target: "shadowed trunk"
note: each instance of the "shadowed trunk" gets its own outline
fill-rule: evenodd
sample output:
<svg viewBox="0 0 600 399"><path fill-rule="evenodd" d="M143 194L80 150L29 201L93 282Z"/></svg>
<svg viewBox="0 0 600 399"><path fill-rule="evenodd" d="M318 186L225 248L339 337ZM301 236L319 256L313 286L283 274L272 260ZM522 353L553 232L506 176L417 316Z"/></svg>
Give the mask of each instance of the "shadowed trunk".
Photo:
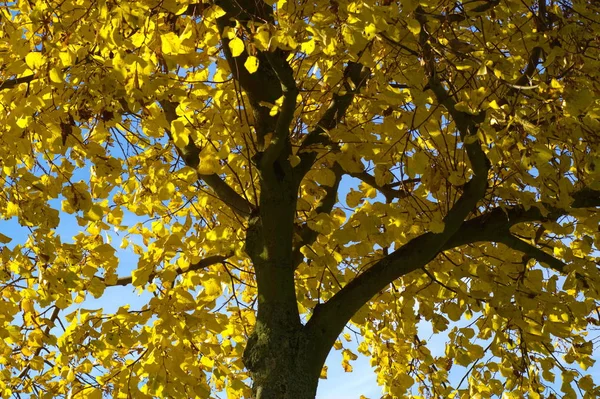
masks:
<svg viewBox="0 0 600 399"><path fill-rule="evenodd" d="M244 352L244 362L252 373L254 394L256 399L315 399L317 387L324 360L315 353L314 349L309 347L309 342L302 329L293 328L283 325L277 328L267 328L258 324Z"/></svg>

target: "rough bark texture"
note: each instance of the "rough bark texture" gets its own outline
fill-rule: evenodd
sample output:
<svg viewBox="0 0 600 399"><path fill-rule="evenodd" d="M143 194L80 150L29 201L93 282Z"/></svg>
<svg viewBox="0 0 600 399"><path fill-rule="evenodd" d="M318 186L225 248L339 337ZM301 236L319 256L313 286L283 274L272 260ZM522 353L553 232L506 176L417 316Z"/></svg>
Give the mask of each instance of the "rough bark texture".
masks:
<svg viewBox="0 0 600 399"><path fill-rule="evenodd" d="M245 365L252 371L254 392L257 399L311 399L315 397L322 364L313 356L309 346L310 341L306 336L302 328L297 328L281 325L271 328L258 323L256 328L247 346L244 356ZM277 314L277 308L272 310Z"/></svg>

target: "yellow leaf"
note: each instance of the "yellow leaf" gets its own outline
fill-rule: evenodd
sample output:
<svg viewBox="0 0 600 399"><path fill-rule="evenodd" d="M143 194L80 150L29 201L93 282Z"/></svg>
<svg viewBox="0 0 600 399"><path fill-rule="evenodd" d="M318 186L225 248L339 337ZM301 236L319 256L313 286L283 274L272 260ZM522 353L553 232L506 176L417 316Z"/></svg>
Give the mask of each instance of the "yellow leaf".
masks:
<svg viewBox="0 0 600 399"><path fill-rule="evenodd" d="M103 208L99 205L95 204L93 205L92 205L90 209L84 214L85 218L91 221L96 221L101 220L102 216L103 216L104 212Z"/></svg>
<svg viewBox="0 0 600 399"><path fill-rule="evenodd" d="M5 244L10 243L8 242L12 241L12 238L9 237L1 233L0 234L0 243Z"/></svg>
<svg viewBox="0 0 600 399"><path fill-rule="evenodd" d="M16 120L16 122L17 126L23 129L29 126L33 120L31 116L23 116Z"/></svg>
<svg viewBox="0 0 600 399"><path fill-rule="evenodd" d="M244 43L240 38L236 37L229 42L229 47L231 51L233 57L236 57L242 54L245 48Z"/></svg>
<svg viewBox="0 0 600 399"><path fill-rule="evenodd" d="M213 360L206 356L202 356L201 360L201 364L208 368L208 369L212 369L214 366L214 360Z"/></svg>
<svg viewBox="0 0 600 399"><path fill-rule="evenodd" d="M216 5L214 5L210 7L204 12L204 19L208 22L212 21L225 15L226 13L222 8Z"/></svg>
<svg viewBox="0 0 600 399"><path fill-rule="evenodd" d="M366 38L370 40L371 39L374 37L377 32L377 28L376 27L373 23L368 23L370 24L367 24L363 32ZM420 24L419 26L419 30L420 32ZM418 33L418 32L416 33L417 35Z"/></svg>
<svg viewBox="0 0 600 399"><path fill-rule="evenodd" d="M5 216L9 218L20 215L19 214L19 206L13 202L11 201L7 203L6 207Z"/></svg>
<svg viewBox="0 0 600 399"><path fill-rule="evenodd" d="M292 167L293 167L297 166L300 162L301 160L299 156L295 155L290 155L288 158L289 161Z"/></svg>
<svg viewBox="0 0 600 399"><path fill-rule="evenodd" d="M414 34L412 35L418 35L421 31L421 24L416 20L412 19L408 21L408 25L407 27L410 32Z"/></svg>
<svg viewBox="0 0 600 399"><path fill-rule="evenodd" d="M132 282L133 286L137 287L142 286L149 282L150 275L152 274L152 268L148 267L138 267L138 268L132 271Z"/></svg>
<svg viewBox="0 0 600 399"><path fill-rule="evenodd" d="M463 314L463 310L461 309L459 305L453 302L448 302L443 306L443 310L448 316L452 321L458 321L462 315Z"/></svg>
<svg viewBox="0 0 600 399"><path fill-rule="evenodd" d="M563 86L558 80L554 79L552 79L550 83L550 87L556 89L562 89L563 87Z"/></svg>
<svg viewBox="0 0 600 399"><path fill-rule="evenodd" d="M321 371L319 378L322 379L327 379L327 376L328 366L324 365Z"/></svg>
<svg viewBox="0 0 600 399"><path fill-rule="evenodd" d="M495 110L500 109L500 107L496 100L493 100L488 103L488 107L493 109Z"/></svg>
<svg viewBox="0 0 600 399"><path fill-rule="evenodd" d="M251 75L253 73L257 70L259 65L259 61L257 57L253 56L249 56L244 64L244 65Z"/></svg>
<svg viewBox="0 0 600 399"><path fill-rule="evenodd" d="M469 104L468 103L464 101L459 101L461 102L456 103L454 107L457 111L464 112L473 115L477 114L477 112L471 108Z"/></svg>
<svg viewBox="0 0 600 399"><path fill-rule="evenodd" d="M189 137L186 131L184 122L180 119L177 119L171 122L171 135L172 133L174 143L176 147L181 149L185 148L189 141Z"/></svg>
<svg viewBox="0 0 600 399"><path fill-rule="evenodd" d="M207 280L203 283L204 293L208 300L212 300L217 298L217 297L221 295L222 289L221 290L221 285L216 279L212 278Z"/></svg>
<svg viewBox="0 0 600 399"><path fill-rule="evenodd" d="M220 169L219 160L214 153L209 153L211 152L206 153L203 151L201 155L200 164L199 163L198 171L200 174L207 175L215 173Z"/></svg>
<svg viewBox="0 0 600 399"><path fill-rule="evenodd" d="M344 371L348 373L353 371L353 367L346 361L344 361L342 362L342 366L344 370Z"/></svg>
<svg viewBox="0 0 600 399"><path fill-rule="evenodd" d="M258 49L263 50L268 50L269 46L270 38L270 34L267 28L263 27L260 27L254 36L254 42Z"/></svg>
<svg viewBox="0 0 600 399"><path fill-rule="evenodd" d="M76 58L75 54L72 51L66 50L59 53L59 58L61 62L63 67L67 67L73 65L75 62Z"/></svg>
<svg viewBox="0 0 600 399"><path fill-rule="evenodd" d="M320 169L315 176L315 181L321 185L332 187L335 183L336 177L335 173L330 169L324 168L325 169Z"/></svg>
<svg viewBox="0 0 600 399"><path fill-rule="evenodd" d="M168 54L177 54L179 51L181 43L179 37L173 32L168 32L168 33L161 35L161 44L162 44L161 48L163 53Z"/></svg>
<svg viewBox="0 0 600 399"><path fill-rule="evenodd" d="M45 56L39 52L31 52L26 55L26 56L25 60L27 65L30 69L35 69L39 68L44 65L45 61Z"/></svg>
<svg viewBox="0 0 600 399"><path fill-rule="evenodd" d="M316 44L314 39L310 39L310 40L301 44L301 51L308 55L312 54L316 47L315 44Z"/></svg>
<svg viewBox="0 0 600 399"><path fill-rule="evenodd" d="M30 299L24 299L21 303L21 304L23 311L28 312L33 312L34 310L34 304L32 300Z"/></svg>
<svg viewBox="0 0 600 399"><path fill-rule="evenodd" d="M358 206L361 202L363 198L363 192L354 190L351 188L349 193L347 194L346 199L346 203L349 207L353 208Z"/></svg>
<svg viewBox="0 0 600 399"><path fill-rule="evenodd" d="M478 76L483 76L487 75L487 67L484 63L478 70L477 73Z"/></svg>
<svg viewBox="0 0 600 399"><path fill-rule="evenodd" d="M55 83L62 83L63 81L63 72L58 68L52 68L49 73L50 80Z"/></svg>

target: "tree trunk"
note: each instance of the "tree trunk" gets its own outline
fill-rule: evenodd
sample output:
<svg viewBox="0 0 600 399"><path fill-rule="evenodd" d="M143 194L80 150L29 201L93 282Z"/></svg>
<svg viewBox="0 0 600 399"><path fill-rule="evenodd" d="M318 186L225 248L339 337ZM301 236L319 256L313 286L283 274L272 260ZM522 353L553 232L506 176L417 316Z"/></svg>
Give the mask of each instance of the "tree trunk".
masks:
<svg viewBox="0 0 600 399"><path fill-rule="evenodd" d="M258 325L248 342L244 355L244 362L252 374L254 399L315 399L318 382L324 361L309 348L309 341L306 337L302 328L265 329Z"/></svg>

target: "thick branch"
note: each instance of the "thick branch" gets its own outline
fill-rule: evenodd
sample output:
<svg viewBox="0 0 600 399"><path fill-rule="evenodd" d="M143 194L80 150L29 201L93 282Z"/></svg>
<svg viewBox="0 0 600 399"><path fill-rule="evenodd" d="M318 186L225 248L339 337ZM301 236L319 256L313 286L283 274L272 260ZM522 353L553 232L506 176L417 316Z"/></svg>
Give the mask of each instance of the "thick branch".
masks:
<svg viewBox="0 0 600 399"><path fill-rule="evenodd" d="M513 226L521 223L555 221L560 217L568 214L569 210L554 207L546 203L540 203L526 208L521 205L499 208L495 208L481 215L464 222L459 233L455 234L444 246L442 250L447 250L456 247L482 241L496 241L499 233L508 231ZM600 207L600 191L587 188L583 188L571 194L571 196L574 200L571 205L571 209L580 209ZM541 209L545 209L544 213Z"/></svg>
<svg viewBox="0 0 600 399"><path fill-rule="evenodd" d="M318 155L315 146L321 146L331 143L327 132L335 128L344 116L356 95L365 84L371 72L360 63L349 62L344 72L344 92L334 94L330 105L321 118L314 129L307 134L298 152L301 162L295 168L297 181L300 182L306 174L312 167Z"/></svg>
<svg viewBox="0 0 600 399"><path fill-rule="evenodd" d="M196 271L207 268L207 267L224 262L227 259L233 255L229 254L224 256L218 255L210 256L203 259L198 262L189 265L187 268L183 269L178 266L175 270L177 275L181 275L189 272ZM133 279L132 276L125 276L117 279L115 283L111 284L107 284L108 287L117 286L127 286L131 284ZM160 274L159 272L154 272L149 275L148 282L150 283L156 276ZM96 277L102 281L106 280L102 277Z"/></svg>
<svg viewBox="0 0 600 399"><path fill-rule="evenodd" d="M440 234L426 233L413 239L376 263L345 286L326 303L316 307L313 315L306 326L308 333L312 334L316 342L316 355L326 356L329 349L329 344L333 342L350 318L374 295L395 280L425 266L441 252L477 242L508 242L503 236L507 234L510 227L520 223L555 220L568 213L568 210L555 208L546 204L539 204L549 212L543 212L536 206L525 209L522 205L508 208L497 208L462 223L455 231L451 238L445 239L445 232ZM580 209L600 207L600 191L584 188L572 194L574 200L571 209ZM527 247L517 242L510 242L510 246L531 256L537 260L560 272L564 272L564 265L558 260L550 259L548 254L536 248Z"/></svg>
<svg viewBox="0 0 600 399"><path fill-rule="evenodd" d="M248 201L239 194L230 186L217 174L201 174L197 172L198 178L203 181L213 190L217 197L241 217L246 218L251 214L253 207ZM175 147L178 153L184 161L186 165L196 170L201 160L199 156L201 150L196 145L190 136L188 144L185 148ZM177 104L164 100L159 102L164 110L166 119L170 123L177 118L176 110ZM173 140L170 130L165 129L170 139Z"/></svg>
<svg viewBox="0 0 600 399"><path fill-rule="evenodd" d="M335 179L332 186L321 186L326 192L325 194L315 209L315 215L322 213L330 214L337 200L337 196L339 188L344 172L339 164L335 163L332 169L335 175ZM302 247L313 244L318 236L319 233L313 230L305 223L300 228L299 234L300 240L294 245L293 256L294 268L297 268L303 260L303 256L300 250Z"/></svg>
<svg viewBox="0 0 600 399"><path fill-rule="evenodd" d="M0 82L0 90L10 89L22 83L29 83L35 79L35 75L29 75L27 76L10 79L3 81Z"/></svg>
<svg viewBox="0 0 600 399"><path fill-rule="evenodd" d="M472 183L479 179L485 179L487 185L487 173L490 166L486 156L481 148L481 144L477 136L478 125L485 119L485 114L481 113L476 115L472 115L456 109L456 102L448 92L440 80L436 68L436 63L435 56L430 44L430 39L426 24L426 17L421 7L418 7L416 11L416 18L421 23L420 41L426 66L426 71L429 76L429 87L433 91L438 102L443 105L454 121L458 130L465 149L474 173L474 177L471 182Z"/></svg>
<svg viewBox="0 0 600 399"><path fill-rule="evenodd" d="M281 155L282 151L289 142L290 127L293 120L296 106L296 100L298 92L294 76L293 70L279 50L276 54L272 53L265 53L265 55L281 83L281 88L283 95L283 101L275 126L274 136L269 146L265 151L261 161L261 169L270 168L277 158Z"/></svg>
<svg viewBox="0 0 600 399"><path fill-rule="evenodd" d="M277 118L270 114L270 108L264 103L273 104L282 96L282 86L271 64L275 62L275 58L284 57L281 61L286 62L282 50L277 50L270 54L264 51L256 51L255 55L259 62L258 70L251 74L244 65L249 55L246 51L234 58L229 47L230 39L224 33L227 29L235 27L235 20L239 21L242 26L246 26L251 21L262 23L273 22L273 10L263 1L242 0L238 1L232 0L223 0L216 3L227 13L216 21L221 35L222 49L234 79L236 80L247 95L254 118L254 126L256 133L259 150L263 152L265 143L265 136L270 133L274 133Z"/></svg>
<svg viewBox="0 0 600 399"><path fill-rule="evenodd" d="M524 72L514 84L510 85L510 89L508 90L506 95L500 100L499 104L500 106L508 104L508 98L513 96L520 92L520 90L526 90L532 87L532 80L533 76L537 71L538 66L541 61L543 51L541 47L534 47L531 52L528 62Z"/></svg>
<svg viewBox="0 0 600 399"><path fill-rule="evenodd" d="M496 241L503 244L532 258L539 262L544 264L561 274L565 274L565 270L566 264L560 260L536 247L522 240L507 232L506 234L497 234L498 237Z"/></svg>
<svg viewBox="0 0 600 399"><path fill-rule="evenodd" d="M229 18L234 18L242 23L246 23L250 21L255 21L264 23L273 22L274 20L273 9L265 1L245 0L218 0L214 2L227 13Z"/></svg>
<svg viewBox="0 0 600 399"><path fill-rule="evenodd" d="M317 356L326 356L330 346L353 315L377 293L393 281L415 269L423 267L437 256L448 240L457 234L469 214L475 209L476 205L485 194L487 187L490 164L485 155L476 134L478 126L483 116L473 116L455 109L456 103L440 82L437 74L434 54L429 43L429 35L427 31L425 14L419 7L416 12L417 19L421 24L420 44L423 51L430 86L436 96L439 103L443 105L454 120L458 129L473 170L473 177L465 186L462 194L444 218L445 228L440 234L427 233L413 239L376 263L345 286L323 305L317 307L307 326L311 333L316 334L319 347Z"/></svg>

